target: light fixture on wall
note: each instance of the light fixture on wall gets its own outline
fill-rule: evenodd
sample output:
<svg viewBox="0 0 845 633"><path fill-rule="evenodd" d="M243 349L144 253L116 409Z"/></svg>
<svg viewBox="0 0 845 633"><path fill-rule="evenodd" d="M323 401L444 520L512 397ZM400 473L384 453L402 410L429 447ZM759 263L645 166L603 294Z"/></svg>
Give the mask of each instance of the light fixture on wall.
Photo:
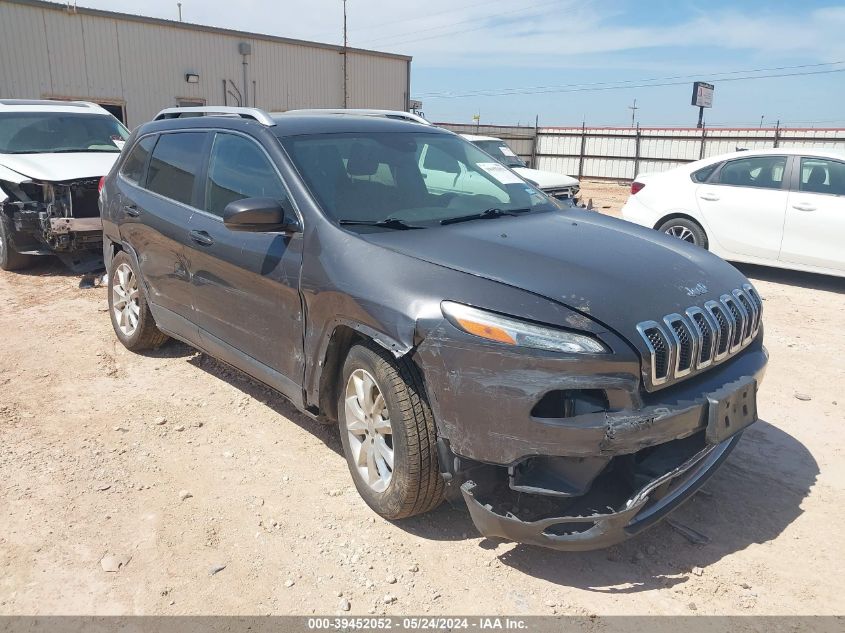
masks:
<svg viewBox="0 0 845 633"><path fill-rule="evenodd" d="M194 73L186 73L185 78L186 82L194 84L199 83L199 75Z"/></svg>

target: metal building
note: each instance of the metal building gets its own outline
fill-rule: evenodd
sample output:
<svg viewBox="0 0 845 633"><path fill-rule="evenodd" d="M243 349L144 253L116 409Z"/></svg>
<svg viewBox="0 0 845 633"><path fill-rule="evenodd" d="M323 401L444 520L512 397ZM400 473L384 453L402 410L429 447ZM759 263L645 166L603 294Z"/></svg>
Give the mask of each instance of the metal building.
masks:
<svg viewBox="0 0 845 633"><path fill-rule="evenodd" d="M49 98L83 100L99 103L132 127L151 119L163 107L203 105L250 105L270 111L326 107L408 109L411 57L259 34L33 0L0 0L0 98Z"/></svg>

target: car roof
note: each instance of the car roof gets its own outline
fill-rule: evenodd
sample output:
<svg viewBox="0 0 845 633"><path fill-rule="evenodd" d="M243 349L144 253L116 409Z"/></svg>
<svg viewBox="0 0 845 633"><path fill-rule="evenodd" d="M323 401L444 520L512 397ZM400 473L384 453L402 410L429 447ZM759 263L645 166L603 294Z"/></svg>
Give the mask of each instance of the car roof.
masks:
<svg viewBox="0 0 845 633"><path fill-rule="evenodd" d="M254 129L266 129L279 138L306 135L339 133L402 132L417 132L433 134L454 134L450 131L427 124L387 117L375 116L368 114L351 114L321 113L315 111L297 113L293 112L269 114L273 121L273 126L268 126L253 120L234 115L214 114L176 118L160 119L141 125L140 133L190 128L216 128L241 130Z"/></svg>
<svg viewBox="0 0 845 633"><path fill-rule="evenodd" d="M810 147L780 147L776 148L751 149L711 156L698 162L704 162L711 163L736 158L771 155L789 155L812 156L831 158L840 160L845 159L845 151L822 148Z"/></svg>
<svg viewBox="0 0 845 633"><path fill-rule="evenodd" d="M110 113L98 105L90 102L78 101L39 100L17 99L0 99L0 113L5 112L47 112L104 115L110 115Z"/></svg>

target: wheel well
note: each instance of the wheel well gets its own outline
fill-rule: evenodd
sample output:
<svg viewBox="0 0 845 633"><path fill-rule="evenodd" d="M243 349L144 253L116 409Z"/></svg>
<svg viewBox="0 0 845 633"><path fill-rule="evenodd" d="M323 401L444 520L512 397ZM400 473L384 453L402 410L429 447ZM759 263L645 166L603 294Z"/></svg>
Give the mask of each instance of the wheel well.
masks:
<svg viewBox="0 0 845 633"><path fill-rule="evenodd" d="M361 333L346 325L339 325L333 332L327 348L319 383L319 407L321 414L326 418L335 422L338 418L337 403L339 385L341 381L341 374L344 362L350 350L355 344L371 340Z"/></svg>

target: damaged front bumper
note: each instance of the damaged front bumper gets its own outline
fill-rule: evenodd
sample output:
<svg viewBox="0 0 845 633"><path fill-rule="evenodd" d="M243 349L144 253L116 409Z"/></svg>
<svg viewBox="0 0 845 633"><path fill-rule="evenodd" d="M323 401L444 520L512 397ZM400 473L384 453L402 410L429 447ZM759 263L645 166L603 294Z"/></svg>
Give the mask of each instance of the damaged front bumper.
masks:
<svg viewBox="0 0 845 633"><path fill-rule="evenodd" d="M467 481L460 488L474 524L482 535L566 551L580 551L604 548L620 542L653 525L694 494L715 471L737 444L741 436L741 432L715 445L707 446L677 467L646 484L627 500L619 510L606 513L578 514L570 516L550 516L535 520L522 520L513 512L497 512L474 481Z"/></svg>
<svg viewBox="0 0 845 633"><path fill-rule="evenodd" d="M768 356L760 338L732 359L677 384L651 392L641 389L638 359L617 342L610 345L617 353L604 359L573 359L490 347L437 329L417 347L417 359L425 371L432 406L438 421L440 466L453 496L462 496L479 531L484 535L561 550L599 549L620 542L657 522L695 492L733 449L745 428L757 420L756 391L764 377Z"/></svg>
<svg viewBox="0 0 845 633"><path fill-rule="evenodd" d="M5 199L0 204L0 221L6 222L6 231L12 247L19 253L29 255L56 255L75 272L85 273L102 268L102 224L97 203L98 189L98 178L88 178L79 180L55 183L24 180L20 182L0 182L0 191Z"/></svg>

